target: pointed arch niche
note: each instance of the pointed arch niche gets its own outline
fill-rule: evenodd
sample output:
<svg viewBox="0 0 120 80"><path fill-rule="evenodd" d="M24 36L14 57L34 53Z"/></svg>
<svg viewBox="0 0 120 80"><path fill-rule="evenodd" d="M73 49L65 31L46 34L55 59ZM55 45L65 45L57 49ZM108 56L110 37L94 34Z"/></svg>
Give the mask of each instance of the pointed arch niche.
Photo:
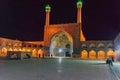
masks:
<svg viewBox="0 0 120 80"><path fill-rule="evenodd" d="M52 36L51 40L50 41L50 51L49 49L50 53L50 56L53 57L71 57L73 52L73 40L71 36L71 35L66 32L62 31L59 32Z"/></svg>
<svg viewBox="0 0 120 80"><path fill-rule="evenodd" d="M7 48L5 47L3 47L0 54L1 57L6 57L7 55Z"/></svg>
<svg viewBox="0 0 120 80"><path fill-rule="evenodd" d="M96 51L92 50L89 52L89 58L92 59L96 59Z"/></svg>
<svg viewBox="0 0 120 80"><path fill-rule="evenodd" d="M101 51L98 51L98 59L105 59L105 52L103 50L99 50Z"/></svg>
<svg viewBox="0 0 120 80"><path fill-rule="evenodd" d="M88 52L85 50L83 50L81 54L81 58L87 59L88 57Z"/></svg>

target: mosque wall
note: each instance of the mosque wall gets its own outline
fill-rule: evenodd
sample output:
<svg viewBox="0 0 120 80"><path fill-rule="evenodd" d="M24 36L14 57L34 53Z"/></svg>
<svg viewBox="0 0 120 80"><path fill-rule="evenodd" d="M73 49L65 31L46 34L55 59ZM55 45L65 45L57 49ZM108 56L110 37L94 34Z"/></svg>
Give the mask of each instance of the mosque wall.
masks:
<svg viewBox="0 0 120 80"><path fill-rule="evenodd" d="M73 41L73 45L74 51L77 51L74 53L80 53L78 51L80 47L79 42L80 44L80 32L79 34L80 30L79 24L73 23L69 23L67 24L63 24L49 25L45 26L44 37L44 46L47 47L46 51L49 51L48 48L49 50L50 42L51 40L54 35L60 32L65 32L63 33L68 34L72 37ZM48 53L50 52L46 52Z"/></svg>
<svg viewBox="0 0 120 80"><path fill-rule="evenodd" d="M110 56L114 56L112 57L116 58L115 51L114 53L114 48L113 41L109 41L105 40L107 41L88 41L82 42L81 49L80 53L81 51L80 56L81 58L90 59L106 59Z"/></svg>
<svg viewBox="0 0 120 80"><path fill-rule="evenodd" d="M83 41L79 44L80 46L80 48L79 51L80 49L79 53L80 52L77 57L79 58L88 59L98 59L103 60L109 57L110 56L114 56L112 57L116 58L116 52L114 50L114 46L113 41ZM43 57L43 51L44 43L42 42L43 43L37 42L38 43L34 42L25 42L17 40L13 40L4 38L0 38L0 57L6 57L8 52L12 52L10 51L17 52L22 52L20 53L28 52L32 53L31 56L34 57ZM74 55L71 57L75 57ZM50 56L48 55L47 55L48 57ZM119 38L118 41L119 43Z"/></svg>
<svg viewBox="0 0 120 80"><path fill-rule="evenodd" d="M0 57L3 58L7 57L9 52L11 52L18 53L16 52L22 53L26 53L24 52L29 53L27 52L31 53L31 57L42 57L43 55L43 43L36 42L38 43L34 42L25 42L17 40L13 40L4 38L0 38Z"/></svg>

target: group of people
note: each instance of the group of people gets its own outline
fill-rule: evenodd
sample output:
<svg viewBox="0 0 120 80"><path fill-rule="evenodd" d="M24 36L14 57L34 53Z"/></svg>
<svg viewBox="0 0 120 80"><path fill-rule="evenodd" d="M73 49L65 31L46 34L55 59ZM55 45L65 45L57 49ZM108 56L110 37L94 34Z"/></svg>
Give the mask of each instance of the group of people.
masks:
<svg viewBox="0 0 120 80"><path fill-rule="evenodd" d="M113 56L109 56L111 57L107 58L106 63L107 64L111 65L112 67L113 65L114 60Z"/></svg>

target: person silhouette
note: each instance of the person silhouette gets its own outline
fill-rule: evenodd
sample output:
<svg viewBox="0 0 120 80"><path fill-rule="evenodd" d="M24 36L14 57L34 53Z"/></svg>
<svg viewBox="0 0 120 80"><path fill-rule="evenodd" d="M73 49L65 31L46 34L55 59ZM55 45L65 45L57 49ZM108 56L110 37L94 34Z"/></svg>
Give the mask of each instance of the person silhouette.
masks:
<svg viewBox="0 0 120 80"><path fill-rule="evenodd" d="M113 66L113 59L111 55L108 59L108 64L112 66Z"/></svg>

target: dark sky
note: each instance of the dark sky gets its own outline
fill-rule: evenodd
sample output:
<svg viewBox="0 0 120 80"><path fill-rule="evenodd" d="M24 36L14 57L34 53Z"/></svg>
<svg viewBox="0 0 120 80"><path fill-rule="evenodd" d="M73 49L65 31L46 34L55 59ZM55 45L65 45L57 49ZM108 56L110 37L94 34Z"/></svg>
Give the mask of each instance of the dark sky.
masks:
<svg viewBox="0 0 120 80"><path fill-rule="evenodd" d="M77 0L0 0L0 37L8 38L13 39L24 40L24 41L28 40L33 41L39 41L43 40L43 35L45 19L45 11L44 9L45 5L50 4L52 8L51 15L51 24L62 23L69 23L76 22L77 11L76 4ZM120 0L83 0L83 8L82 12L83 16L82 18L83 20L83 31L87 40L113 40L117 35L120 31Z"/></svg>

